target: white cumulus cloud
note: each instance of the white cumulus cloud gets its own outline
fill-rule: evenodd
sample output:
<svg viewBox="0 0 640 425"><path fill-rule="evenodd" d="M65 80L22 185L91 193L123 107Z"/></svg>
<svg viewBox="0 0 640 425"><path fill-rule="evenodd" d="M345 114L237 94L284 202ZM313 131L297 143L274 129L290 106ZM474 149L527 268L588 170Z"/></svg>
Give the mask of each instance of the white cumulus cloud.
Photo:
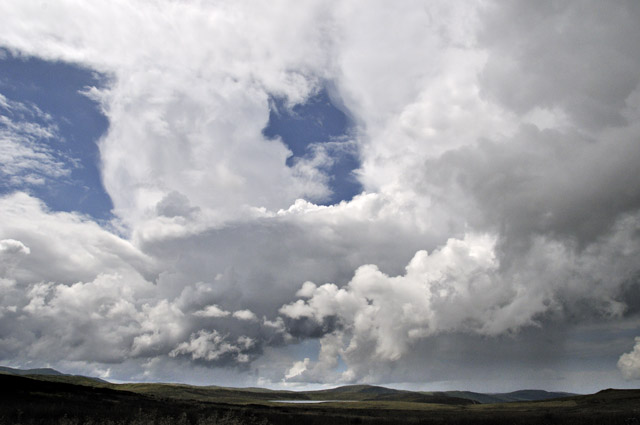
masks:
<svg viewBox="0 0 640 425"><path fill-rule="evenodd" d="M635 345L632 351L628 353L623 354L620 358L617 364L619 369L622 373L625 379L629 380L640 379L640 337L635 337Z"/></svg>

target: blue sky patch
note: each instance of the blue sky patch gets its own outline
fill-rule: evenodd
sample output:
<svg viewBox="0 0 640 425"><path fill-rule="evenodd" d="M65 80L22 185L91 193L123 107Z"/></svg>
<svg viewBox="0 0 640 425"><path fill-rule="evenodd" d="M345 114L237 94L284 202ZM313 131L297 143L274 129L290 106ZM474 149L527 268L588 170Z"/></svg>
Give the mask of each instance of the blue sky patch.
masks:
<svg viewBox="0 0 640 425"><path fill-rule="evenodd" d="M106 81L104 77L90 70L66 63L46 61L30 57L18 57L0 49L0 193L4 194L19 190L24 190L43 200L54 211L77 211L99 219L110 219L113 205L102 184L99 169L99 152L96 142L108 129L108 121L96 103L81 93L89 87L103 87Z"/></svg>
<svg viewBox="0 0 640 425"><path fill-rule="evenodd" d="M273 97L270 100L270 114L268 124L263 131L264 136L271 138L280 137L293 154L287 160L287 165L291 167L299 160L308 159L320 151L329 158L328 162L320 168L329 178L329 185L333 195L320 204L331 205L344 200L350 200L356 195L362 192L362 187L353 172L360 167L357 145L349 136L352 128L352 124L348 116L333 103L326 89L322 89L316 94L308 99L306 103L296 105L292 108L287 108L285 99Z"/></svg>

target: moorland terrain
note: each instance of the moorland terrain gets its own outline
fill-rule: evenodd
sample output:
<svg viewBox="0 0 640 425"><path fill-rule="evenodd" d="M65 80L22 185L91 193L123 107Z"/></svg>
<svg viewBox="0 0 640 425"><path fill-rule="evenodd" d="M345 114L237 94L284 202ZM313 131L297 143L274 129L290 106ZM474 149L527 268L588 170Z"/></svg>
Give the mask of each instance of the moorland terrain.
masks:
<svg viewBox="0 0 640 425"><path fill-rule="evenodd" d="M640 390L604 390L595 394L585 395L528 390L499 394L486 394L463 391L439 392L415 392L368 385L355 385L317 391L281 391L258 388L234 388L153 383L113 384L97 378L66 375L51 369L20 370L0 367L0 424L122 425L173 424L187 425L284 424L536 424L640 424Z"/></svg>

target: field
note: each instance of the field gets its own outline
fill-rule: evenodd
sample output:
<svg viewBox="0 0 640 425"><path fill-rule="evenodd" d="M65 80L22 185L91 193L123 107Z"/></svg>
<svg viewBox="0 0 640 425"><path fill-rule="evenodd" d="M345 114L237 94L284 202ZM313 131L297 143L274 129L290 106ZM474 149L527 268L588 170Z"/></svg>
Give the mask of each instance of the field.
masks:
<svg viewBox="0 0 640 425"><path fill-rule="evenodd" d="M20 375L4 373L0 375L0 424L122 425L171 424L189 425L282 424L497 424L640 424L640 390L605 390L593 395L575 395L545 400L482 404L470 398L476 393L425 393L395 390L377 386L347 386L331 390L303 392L275 391L255 388L243 389L165 384L113 384L91 378L55 374L41 375ZM291 404L282 402L290 400L307 401L332 400L336 401L316 404ZM540 397L545 395L529 392L517 395L497 395L494 397Z"/></svg>

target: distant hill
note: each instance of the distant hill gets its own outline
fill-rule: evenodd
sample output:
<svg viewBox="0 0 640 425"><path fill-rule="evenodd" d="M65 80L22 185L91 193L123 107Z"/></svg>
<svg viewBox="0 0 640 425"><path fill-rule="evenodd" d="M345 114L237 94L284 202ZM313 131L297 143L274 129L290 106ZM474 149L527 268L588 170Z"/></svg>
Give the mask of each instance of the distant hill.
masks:
<svg viewBox="0 0 640 425"><path fill-rule="evenodd" d="M18 369L4 366L0 366L0 373L21 376L40 376L43 380L47 380L57 382L62 382L83 385L93 385L94 383L105 384L109 384L108 382L99 378L65 374L51 368Z"/></svg>
<svg viewBox="0 0 640 425"><path fill-rule="evenodd" d="M337 400L350 399L365 401L385 400L390 401L404 401L445 404L468 404L479 403L483 404L546 400L574 396L577 394L562 392L550 392L542 390L522 390L506 393L479 393L467 391L421 392L416 392L404 390L397 390L379 386L367 385L349 385L326 390L301 392L314 400L325 399L333 399Z"/></svg>
<svg viewBox="0 0 640 425"><path fill-rule="evenodd" d="M533 401L544 400L574 396L578 394L563 392L550 392L542 390L520 390L508 393L492 394L493 396L501 398L507 401Z"/></svg>
<svg viewBox="0 0 640 425"><path fill-rule="evenodd" d="M380 386L370 385L348 385L331 389L314 391L316 393L353 393L376 394L390 394L402 392L406 392L407 391L393 389Z"/></svg>
<svg viewBox="0 0 640 425"><path fill-rule="evenodd" d="M2 366L0 366L0 372L9 374L18 375L65 375L58 371L51 368L22 369L18 369Z"/></svg>
<svg viewBox="0 0 640 425"><path fill-rule="evenodd" d="M467 391L421 392L394 389L375 385L348 385L325 390L307 391L289 391L258 388L230 388L214 386L196 386L181 384L144 383L112 384L99 378L65 374L50 368L26 369L17 369L0 366L0 373L16 375L36 375L42 380L63 383L124 390L142 394L186 400L208 401L213 400L231 402L242 400L256 400L273 401L277 400L320 401L326 400L355 401L377 401L422 403L456 405L485 404L532 401L547 400L575 396L575 394L560 392L550 392L542 390L522 390L506 393L479 393Z"/></svg>
<svg viewBox="0 0 640 425"><path fill-rule="evenodd" d="M430 394L443 394L455 397L463 398L475 401L482 404L501 403L524 401L532 401L549 400L559 398L575 396L576 394L564 392L550 392L542 390L521 390L507 393L479 393L467 391L452 391L429 393Z"/></svg>
<svg viewBox="0 0 640 425"><path fill-rule="evenodd" d="M433 394L422 393L404 390L397 390L379 386L367 385L349 385L326 390L310 391L305 391L300 393L308 396L311 400L346 400L369 401L397 401L421 403L461 405L474 404L478 402L468 398L460 397L443 393Z"/></svg>

